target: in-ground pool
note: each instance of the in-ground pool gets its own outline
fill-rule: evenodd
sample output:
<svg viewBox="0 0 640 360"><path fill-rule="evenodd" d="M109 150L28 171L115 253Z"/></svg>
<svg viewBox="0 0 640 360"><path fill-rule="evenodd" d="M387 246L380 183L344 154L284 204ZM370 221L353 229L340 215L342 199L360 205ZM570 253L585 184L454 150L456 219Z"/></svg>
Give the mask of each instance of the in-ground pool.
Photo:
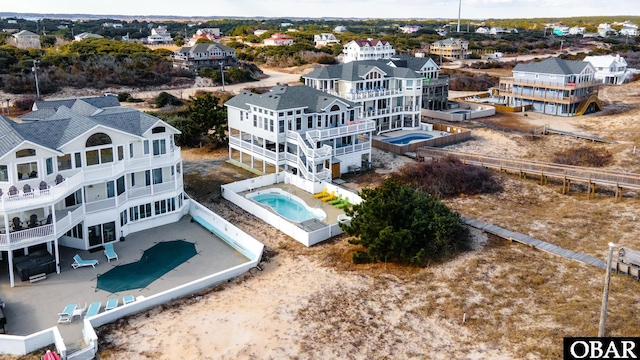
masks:
<svg viewBox="0 0 640 360"><path fill-rule="evenodd" d="M405 145L411 142L411 141L420 140L424 140L432 138L434 136L427 134L409 134L401 136L381 140L385 142L397 145Z"/></svg>
<svg viewBox="0 0 640 360"><path fill-rule="evenodd" d="M255 192L247 195L247 197L263 205L269 206L273 211L291 221L296 222L301 222L312 219L316 219L321 220L327 217L324 210L317 208L312 208L306 205L303 200L290 193L282 191L281 189L268 189L270 190Z"/></svg>

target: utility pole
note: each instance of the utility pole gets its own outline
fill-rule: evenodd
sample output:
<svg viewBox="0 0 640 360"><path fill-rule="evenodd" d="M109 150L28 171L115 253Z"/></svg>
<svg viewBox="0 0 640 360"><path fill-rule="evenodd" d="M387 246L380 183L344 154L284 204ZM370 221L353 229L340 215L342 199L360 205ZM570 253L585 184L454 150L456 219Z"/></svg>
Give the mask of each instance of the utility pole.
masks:
<svg viewBox="0 0 640 360"><path fill-rule="evenodd" d="M222 91L224 92L225 90L224 85L225 87L224 81L224 77L223 62L219 62L221 72L222 82Z"/></svg>
<svg viewBox="0 0 640 360"><path fill-rule="evenodd" d="M461 1L463 0L459 0L459 4L458 19L457 28L457 32L460 33L460 24L461 8Z"/></svg>
<svg viewBox="0 0 640 360"><path fill-rule="evenodd" d="M37 97L36 100L40 100L40 95L38 79L37 74L37 65L40 61L34 59L33 61L33 65L32 70L34 73L35 77L35 81L37 93Z"/></svg>
<svg viewBox="0 0 640 360"><path fill-rule="evenodd" d="M609 250L607 260L607 265L604 289L602 303L600 319L598 337L604 337L605 333L605 326L607 313L608 297L612 259L613 251L615 245L611 242L607 245L609 245Z"/></svg>

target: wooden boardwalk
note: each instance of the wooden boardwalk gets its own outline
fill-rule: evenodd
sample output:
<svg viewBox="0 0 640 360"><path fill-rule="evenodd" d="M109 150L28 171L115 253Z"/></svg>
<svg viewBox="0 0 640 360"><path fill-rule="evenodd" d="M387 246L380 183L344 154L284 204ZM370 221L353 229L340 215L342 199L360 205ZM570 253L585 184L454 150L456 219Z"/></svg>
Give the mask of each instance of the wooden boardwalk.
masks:
<svg viewBox="0 0 640 360"><path fill-rule="evenodd" d="M465 224L511 241L515 241L568 259L585 263L602 269L606 269L606 265L605 261L596 258L589 255L574 252L523 234L515 232L481 221L464 217L461 217L462 222Z"/></svg>
<svg viewBox="0 0 640 360"><path fill-rule="evenodd" d="M421 147L416 154L428 158L437 159L452 155L464 163L505 171L517 173L522 177L529 175L539 177L541 185L547 183L548 178L554 178L563 181L563 193L569 193L571 182L582 182L588 185L589 198L595 194L595 186L610 186L615 188L615 200L621 198L623 189L634 190L640 190L640 174L619 172L609 170L540 162L474 154L431 147Z"/></svg>
<svg viewBox="0 0 640 360"><path fill-rule="evenodd" d="M618 143L614 140L606 139L594 136L582 134L573 133L560 130L552 129L548 127L545 126L543 131L545 135L549 133L568 136L590 140L593 142L616 143Z"/></svg>

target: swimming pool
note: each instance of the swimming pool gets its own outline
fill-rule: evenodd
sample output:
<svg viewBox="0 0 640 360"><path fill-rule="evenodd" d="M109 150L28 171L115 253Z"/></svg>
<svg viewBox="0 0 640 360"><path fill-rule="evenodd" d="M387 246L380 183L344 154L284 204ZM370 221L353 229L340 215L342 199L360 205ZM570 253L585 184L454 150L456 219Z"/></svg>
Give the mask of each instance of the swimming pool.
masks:
<svg viewBox="0 0 640 360"><path fill-rule="evenodd" d="M263 205L269 206L273 211L291 221L296 222L302 222L311 219L316 219L321 220L326 218L326 213L324 210L317 208L312 208L306 205L303 200L291 194L280 189L268 189L270 190L247 194L247 197Z"/></svg>
<svg viewBox="0 0 640 360"><path fill-rule="evenodd" d="M401 136L381 140L385 142L397 145L405 145L411 142L411 141L420 140L424 140L432 138L434 136L427 134L409 134Z"/></svg>

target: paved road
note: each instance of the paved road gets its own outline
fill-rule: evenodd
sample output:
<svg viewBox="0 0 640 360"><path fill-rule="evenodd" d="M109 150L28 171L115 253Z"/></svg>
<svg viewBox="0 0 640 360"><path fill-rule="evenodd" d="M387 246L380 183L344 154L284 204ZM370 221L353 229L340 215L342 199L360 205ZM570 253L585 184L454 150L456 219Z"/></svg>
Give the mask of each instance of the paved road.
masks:
<svg viewBox="0 0 640 360"><path fill-rule="evenodd" d="M255 82L227 85L224 87L226 91L230 91L235 93L239 93L244 89L248 87L268 87L277 85L278 83L283 84L294 83L299 81L301 74L292 74L279 72L274 70L269 69L267 70L263 70L265 75L269 77ZM131 95L136 98L147 99L155 97L160 92L164 91L173 95L179 98L187 99L189 96L193 96L196 91L204 91L213 92L222 90L222 86L214 86L212 87L193 87L180 89L164 90L154 90L148 91L132 92Z"/></svg>

